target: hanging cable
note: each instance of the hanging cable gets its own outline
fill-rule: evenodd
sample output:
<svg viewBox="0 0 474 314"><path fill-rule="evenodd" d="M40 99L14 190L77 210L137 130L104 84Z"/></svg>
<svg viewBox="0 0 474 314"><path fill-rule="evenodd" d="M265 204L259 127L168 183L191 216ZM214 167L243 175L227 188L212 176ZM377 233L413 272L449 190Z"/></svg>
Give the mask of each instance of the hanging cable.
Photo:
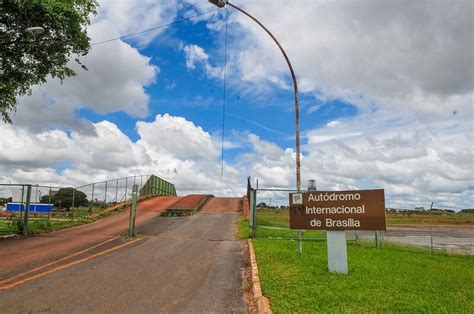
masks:
<svg viewBox="0 0 474 314"><path fill-rule="evenodd" d="M94 46L114 41L119 40L125 39L126 38L131 37L162 28L188 20L190 20L201 16L206 15L212 12L219 10L219 8L215 9L214 9L189 17L178 20L173 21L173 22L162 25L148 29L134 33L129 34L114 38L105 40L98 42L92 43L91 46Z"/></svg>
<svg viewBox="0 0 474 314"><path fill-rule="evenodd" d="M221 173L220 177L222 182L223 177L224 167L224 146L225 120L226 98L226 85L227 63L227 52L228 30L228 10L226 7L225 22L225 36L224 53L223 86L223 98L222 121L222 125L221 152Z"/></svg>

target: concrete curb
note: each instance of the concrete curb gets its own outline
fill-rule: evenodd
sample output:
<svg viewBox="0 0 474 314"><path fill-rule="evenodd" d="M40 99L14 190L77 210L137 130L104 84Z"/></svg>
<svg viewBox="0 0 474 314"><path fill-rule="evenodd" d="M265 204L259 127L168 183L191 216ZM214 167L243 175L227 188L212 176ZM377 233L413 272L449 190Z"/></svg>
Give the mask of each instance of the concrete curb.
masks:
<svg viewBox="0 0 474 314"><path fill-rule="evenodd" d="M18 236L17 234L10 234L12 235L8 235L0 236L0 240L11 238L15 237L19 237Z"/></svg>
<svg viewBox="0 0 474 314"><path fill-rule="evenodd" d="M260 284L259 276L258 271L258 267L252 241L251 239L248 239L249 252L251 264L252 287L252 291L253 295L257 308L257 312L260 314L270 314L272 313L268 299L264 296L263 296Z"/></svg>

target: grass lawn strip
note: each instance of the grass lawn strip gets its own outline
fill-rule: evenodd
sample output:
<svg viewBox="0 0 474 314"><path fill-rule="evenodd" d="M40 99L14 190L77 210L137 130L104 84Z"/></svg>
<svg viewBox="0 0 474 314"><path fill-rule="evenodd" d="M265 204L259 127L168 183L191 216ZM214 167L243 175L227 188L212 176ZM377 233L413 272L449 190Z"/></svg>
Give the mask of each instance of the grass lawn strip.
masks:
<svg viewBox="0 0 474 314"><path fill-rule="evenodd" d="M431 254L428 250L386 243L383 249L374 248L373 242L362 242L362 246L357 246L352 243L348 244L348 253L349 275L330 274L327 270L327 248L325 242L304 242L302 255L298 256L296 241L284 240L254 239L253 242L259 268L261 285L265 296L269 298L272 310L276 313L353 312L362 313L386 312L421 313L474 313L474 257L470 256L439 253ZM244 238L248 237L248 222L238 221L240 237ZM281 231L268 229L268 236L276 236L272 233Z"/></svg>
<svg viewBox="0 0 474 314"><path fill-rule="evenodd" d="M348 245L349 276L330 274L327 270L327 254L326 243L305 242L303 254L299 256L296 252L296 243L292 241L276 241L261 239L255 239L254 246L260 271L260 278L263 292L269 299L274 313L285 312L385 312L474 313L474 285L474 260L472 256L434 254L421 250L387 244L383 249L377 249L369 244L364 244L360 247Z"/></svg>
<svg viewBox="0 0 474 314"><path fill-rule="evenodd" d="M427 213L386 213L388 227L389 226L420 225L429 226L430 224L437 225L452 225L457 226L461 225L474 227L474 214L466 213L435 213L431 214ZM288 209L280 209L258 208L257 211L257 225L281 227L289 228L289 216Z"/></svg>

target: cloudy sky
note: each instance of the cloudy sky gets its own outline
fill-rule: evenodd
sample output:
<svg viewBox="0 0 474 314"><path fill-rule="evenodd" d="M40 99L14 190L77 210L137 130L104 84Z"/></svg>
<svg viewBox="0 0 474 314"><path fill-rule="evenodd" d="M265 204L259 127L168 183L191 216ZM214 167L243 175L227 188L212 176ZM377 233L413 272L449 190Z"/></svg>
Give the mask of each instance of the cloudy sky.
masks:
<svg viewBox="0 0 474 314"><path fill-rule="evenodd" d="M90 71L82 71L71 56L70 66L79 74L61 83L52 79L43 85L33 87L32 96L19 98L12 125L0 124L0 181L80 186L87 183L142 173L155 174L175 183L181 195L197 189L218 195L242 195L245 191L246 177L258 178L260 186L271 188L295 188L294 113L293 92L288 69L283 57L271 40L254 22L231 8L218 10L204 0L99 0L100 9L88 31L93 45L89 55L80 58ZM389 0L325 1L309 0L239 1L234 2L260 19L282 43L295 69L301 94L302 180L315 179L320 190L385 188L387 206L409 207L434 205L458 209L474 206L473 3L469 0ZM226 15L228 32L227 47L226 105L223 116L223 85ZM101 42L202 14L198 17L121 40ZM276 203L281 194L260 194ZM224 140L224 167L221 179L222 136Z"/></svg>

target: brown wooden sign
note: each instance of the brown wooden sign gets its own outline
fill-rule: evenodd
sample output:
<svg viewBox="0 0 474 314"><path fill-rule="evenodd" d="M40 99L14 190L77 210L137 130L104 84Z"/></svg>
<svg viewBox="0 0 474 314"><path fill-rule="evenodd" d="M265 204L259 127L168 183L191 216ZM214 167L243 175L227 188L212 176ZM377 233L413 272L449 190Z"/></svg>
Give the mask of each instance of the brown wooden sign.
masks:
<svg viewBox="0 0 474 314"><path fill-rule="evenodd" d="M290 201L290 229L297 229L336 230L386 230L384 191L382 188L375 190L330 191L311 191L299 193L290 193L289 197Z"/></svg>

